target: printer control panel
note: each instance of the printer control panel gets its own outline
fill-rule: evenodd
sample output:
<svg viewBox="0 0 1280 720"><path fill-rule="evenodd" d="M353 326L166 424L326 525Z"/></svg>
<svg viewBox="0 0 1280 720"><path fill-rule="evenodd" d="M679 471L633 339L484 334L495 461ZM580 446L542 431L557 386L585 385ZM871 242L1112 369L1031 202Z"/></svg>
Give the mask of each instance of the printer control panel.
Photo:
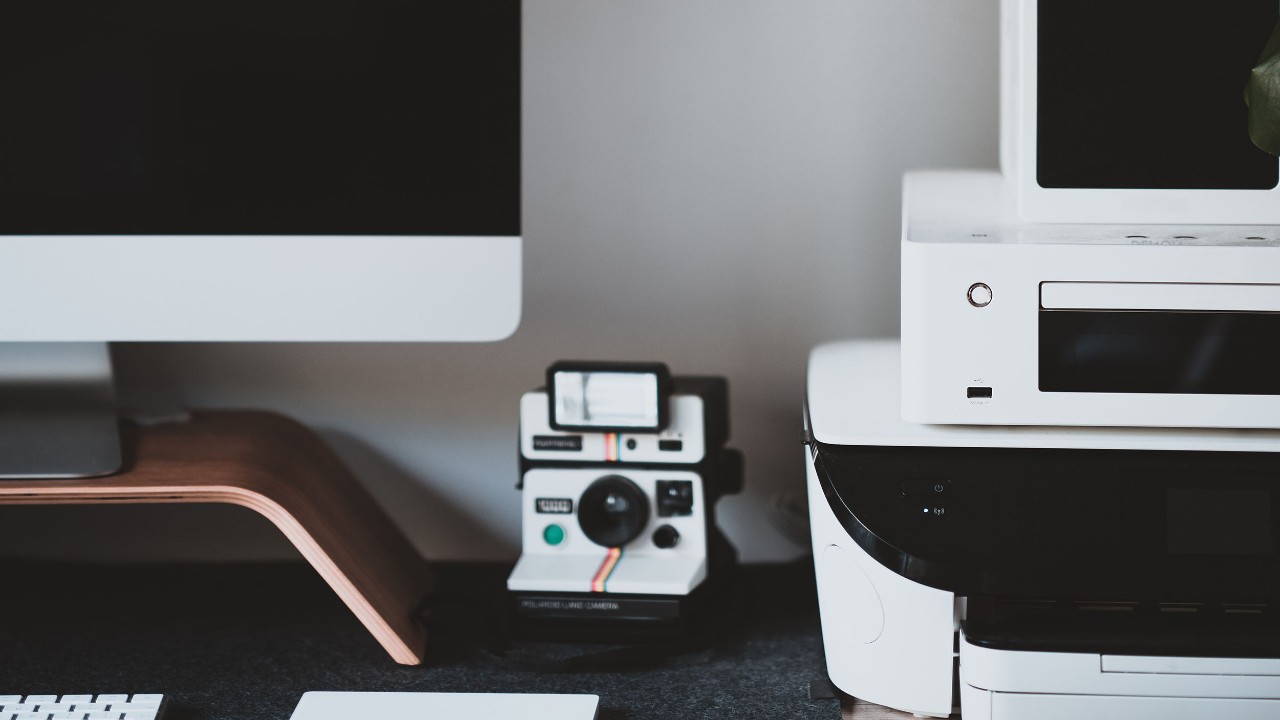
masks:
<svg viewBox="0 0 1280 720"><path fill-rule="evenodd" d="M922 584L966 595L999 593L1009 587L1024 595L1064 596L1159 595L1163 599L1214 593L1226 585L1249 597L1223 598L1224 602L1280 596L1280 454L1078 449L839 446L816 443L814 461L827 501L853 539L882 564Z"/></svg>
<svg viewBox="0 0 1280 720"><path fill-rule="evenodd" d="M948 511L947 506L952 494L952 484L950 480L943 479L914 478L901 480L899 484L904 505L911 512L919 513L923 517L940 519L945 518Z"/></svg>

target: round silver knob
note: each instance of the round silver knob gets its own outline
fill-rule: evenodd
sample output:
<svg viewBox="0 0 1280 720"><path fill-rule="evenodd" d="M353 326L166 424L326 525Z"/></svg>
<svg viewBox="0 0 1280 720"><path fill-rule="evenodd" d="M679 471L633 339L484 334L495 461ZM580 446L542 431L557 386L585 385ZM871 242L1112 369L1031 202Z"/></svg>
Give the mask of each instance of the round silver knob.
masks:
<svg viewBox="0 0 1280 720"><path fill-rule="evenodd" d="M984 283L974 283L968 290L967 297L970 304L975 307L985 307L990 304L993 298L993 294L991 288Z"/></svg>

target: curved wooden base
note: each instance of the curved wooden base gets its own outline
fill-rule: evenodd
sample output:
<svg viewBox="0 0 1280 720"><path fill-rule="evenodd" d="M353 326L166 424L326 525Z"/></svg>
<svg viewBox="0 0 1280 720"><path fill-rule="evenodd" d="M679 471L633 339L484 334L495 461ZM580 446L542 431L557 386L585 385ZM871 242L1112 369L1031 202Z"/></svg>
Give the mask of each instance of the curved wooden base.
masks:
<svg viewBox="0 0 1280 720"><path fill-rule="evenodd" d="M420 665L425 647L425 630L414 614L433 585L429 566L315 432L283 416L264 412L199 412L187 421L148 426L124 425L122 435L126 465L120 473L108 477L64 480L0 480L0 504L211 503L227 503L250 508L272 521L296 547L399 664Z"/></svg>

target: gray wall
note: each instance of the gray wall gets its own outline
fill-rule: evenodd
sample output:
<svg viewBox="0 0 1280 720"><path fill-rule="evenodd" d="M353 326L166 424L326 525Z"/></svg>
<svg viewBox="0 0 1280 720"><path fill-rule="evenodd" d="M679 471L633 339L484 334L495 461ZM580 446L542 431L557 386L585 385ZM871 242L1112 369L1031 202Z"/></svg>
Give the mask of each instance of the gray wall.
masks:
<svg viewBox="0 0 1280 720"><path fill-rule="evenodd" d="M722 524L749 561L782 560L804 551L776 528L774 504L803 493L799 409L808 350L817 342L853 336L897 334L899 177L906 168L997 164L997 0L525 0L525 302L522 326L510 340L490 345L120 345L115 348L121 399L133 407L261 407L289 413L323 432L429 558L510 560L519 552L515 445L518 396L539 383L544 366L559 358L664 359L675 372L725 374L731 381L733 444L747 454L747 491L722 503ZM0 551L88 557L273 557L289 551L265 523L240 510L64 509L0 510Z"/></svg>

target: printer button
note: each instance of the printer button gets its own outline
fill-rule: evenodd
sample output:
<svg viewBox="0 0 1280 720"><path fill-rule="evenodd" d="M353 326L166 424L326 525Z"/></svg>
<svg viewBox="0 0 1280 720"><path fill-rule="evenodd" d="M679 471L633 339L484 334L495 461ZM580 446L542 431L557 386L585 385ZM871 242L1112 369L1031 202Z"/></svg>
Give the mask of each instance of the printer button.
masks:
<svg viewBox="0 0 1280 720"><path fill-rule="evenodd" d="M915 479L902 481L900 486L902 497L915 499L932 498L942 498L951 496L951 482L946 480L928 480Z"/></svg>

